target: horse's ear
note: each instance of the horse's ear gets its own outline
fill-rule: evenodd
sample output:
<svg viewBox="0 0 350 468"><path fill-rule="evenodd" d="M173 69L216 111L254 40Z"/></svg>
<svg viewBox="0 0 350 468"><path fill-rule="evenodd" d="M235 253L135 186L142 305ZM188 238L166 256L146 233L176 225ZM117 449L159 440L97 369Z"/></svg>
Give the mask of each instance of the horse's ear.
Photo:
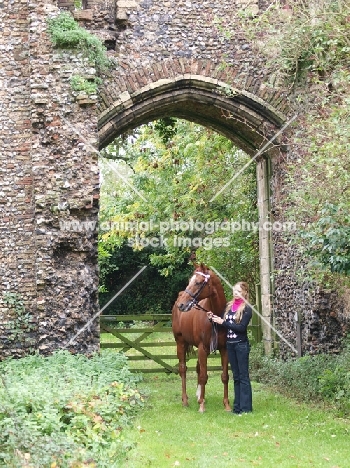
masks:
<svg viewBox="0 0 350 468"><path fill-rule="evenodd" d="M199 263L194 263L194 266L195 270L198 270L204 273L206 273L209 269L205 264L201 262L201 263L197 264Z"/></svg>

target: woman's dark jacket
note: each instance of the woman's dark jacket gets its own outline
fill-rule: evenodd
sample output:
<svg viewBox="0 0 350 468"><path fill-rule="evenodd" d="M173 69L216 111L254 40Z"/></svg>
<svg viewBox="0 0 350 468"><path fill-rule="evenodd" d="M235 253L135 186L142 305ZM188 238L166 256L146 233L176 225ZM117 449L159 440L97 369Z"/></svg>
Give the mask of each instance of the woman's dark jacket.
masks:
<svg viewBox="0 0 350 468"><path fill-rule="evenodd" d="M244 309L242 318L240 323L236 323L234 319L235 315L230 309L225 315L225 318L222 324L227 330L227 342L243 342L248 341L247 330L248 325L252 317L252 310L250 306L246 305Z"/></svg>

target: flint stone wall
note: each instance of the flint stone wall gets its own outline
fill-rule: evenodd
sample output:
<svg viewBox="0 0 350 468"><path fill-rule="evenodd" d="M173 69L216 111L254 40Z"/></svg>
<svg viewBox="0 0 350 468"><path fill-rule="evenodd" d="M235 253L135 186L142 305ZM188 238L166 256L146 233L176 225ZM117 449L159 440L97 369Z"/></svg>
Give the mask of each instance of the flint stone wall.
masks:
<svg viewBox="0 0 350 468"><path fill-rule="evenodd" d="M273 231L272 236L274 270L274 289L273 293L274 319L277 329L281 331L285 339L291 343L301 354L340 353L343 339L350 333L350 301L349 291L345 290L340 293L333 290L323 289L301 279L307 275L307 265L304 259L290 241L290 237L288 233ZM283 183L287 175L285 166L292 161L296 161L301 158L297 149L293 148L273 159L273 175L271 179L271 191L273 195L271 209L271 220L285 221L284 214L288 206L288 195L286 187ZM280 339L279 350L280 356L285 357L296 354ZM297 229L301 220L296 220Z"/></svg>
<svg viewBox="0 0 350 468"><path fill-rule="evenodd" d="M94 105L98 97L77 96L72 93L70 78L73 73L96 73L75 53L53 51L47 32L47 19L58 14L59 10L51 1L33 2L0 2L3 25L3 32L0 39L2 57L1 118L1 204L0 227L1 232L0 275L1 293L17 294L17 301L11 307L0 294L1 327L0 356L21 356L36 349L45 354L69 344L69 340L98 313L97 231L82 233L66 232L59 227L60 218L69 214L71 220L80 220L90 213L97 219L99 186L97 143L97 118ZM97 317L69 348L74 352L91 353L99 348L99 326ZM23 299L27 316L22 322L20 334L14 331L21 320L16 307Z"/></svg>

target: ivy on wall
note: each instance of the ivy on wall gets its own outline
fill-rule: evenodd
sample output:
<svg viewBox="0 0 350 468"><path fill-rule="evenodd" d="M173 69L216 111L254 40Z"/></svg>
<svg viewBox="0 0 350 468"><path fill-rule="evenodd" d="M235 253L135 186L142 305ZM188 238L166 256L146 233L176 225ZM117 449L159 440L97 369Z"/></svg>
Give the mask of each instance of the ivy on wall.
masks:
<svg viewBox="0 0 350 468"><path fill-rule="evenodd" d="M12 311L12 315L10 319L6 321L6 326L9 332L8 339L12 341L18 341L24 343L30 342L30 339L26 337L26 334L34 329L32 322L32 316L28 311L27 313L21 296L15 293L5 292L3 295L3 300L9 307Z"/></svg>

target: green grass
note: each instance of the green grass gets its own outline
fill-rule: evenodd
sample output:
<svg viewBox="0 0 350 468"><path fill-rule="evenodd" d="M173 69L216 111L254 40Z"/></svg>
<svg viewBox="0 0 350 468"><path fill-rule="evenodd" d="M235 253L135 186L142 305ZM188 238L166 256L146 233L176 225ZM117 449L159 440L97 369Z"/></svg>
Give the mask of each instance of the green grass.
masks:
<svg viewBox="0 0 350 468"><path fill-rule="evenodd" d="M156 468L179 466L192 468L221 467L314 467L347 468L348 464L350 420L337 418L335 410L310 404L301 404L272 390L267 386L253 382L253 414L238 416L224 411L222 403L223 389L219 371L210 372L206 395L206 413L200 414L195 396L196 374L188 371L187 388L191 403L187 409L181 406L181 379L178 375L146 374L141 382L138 376L130 373L125 356L112 350L107 350L89 359L80 355L74 356L62 351L50 357L32 356L18 360L5 360L0 365L0 467L15 468L22 466L33 468L81 468L86 465L92 468L141 468L149 466ZM165 339L162 334L151 339Z"/></svg>
<svg viewBox="0 0 350 468"><path fill-rule="evenodd" d="M146 376L138 388L150 394L146 408L137 416L132 429L128 429L125 435L135 444L121 468L166 467L179 466L191 468L249 467L319 467L346 468L349 464L349 420L335 418L332 412L296 402L273 392L261 384L253 383L253 413L239 416L224 411L222 403L222 386L219 372L210 373L206 395L206 411L203 415L198 412L198 405L195 397L196 377L193 371L188 376L188 394L190 398L190 407L184 408L181 403L181 377L160 375ZM230 381L230 391L232 391L232 381Z"/></svg>

